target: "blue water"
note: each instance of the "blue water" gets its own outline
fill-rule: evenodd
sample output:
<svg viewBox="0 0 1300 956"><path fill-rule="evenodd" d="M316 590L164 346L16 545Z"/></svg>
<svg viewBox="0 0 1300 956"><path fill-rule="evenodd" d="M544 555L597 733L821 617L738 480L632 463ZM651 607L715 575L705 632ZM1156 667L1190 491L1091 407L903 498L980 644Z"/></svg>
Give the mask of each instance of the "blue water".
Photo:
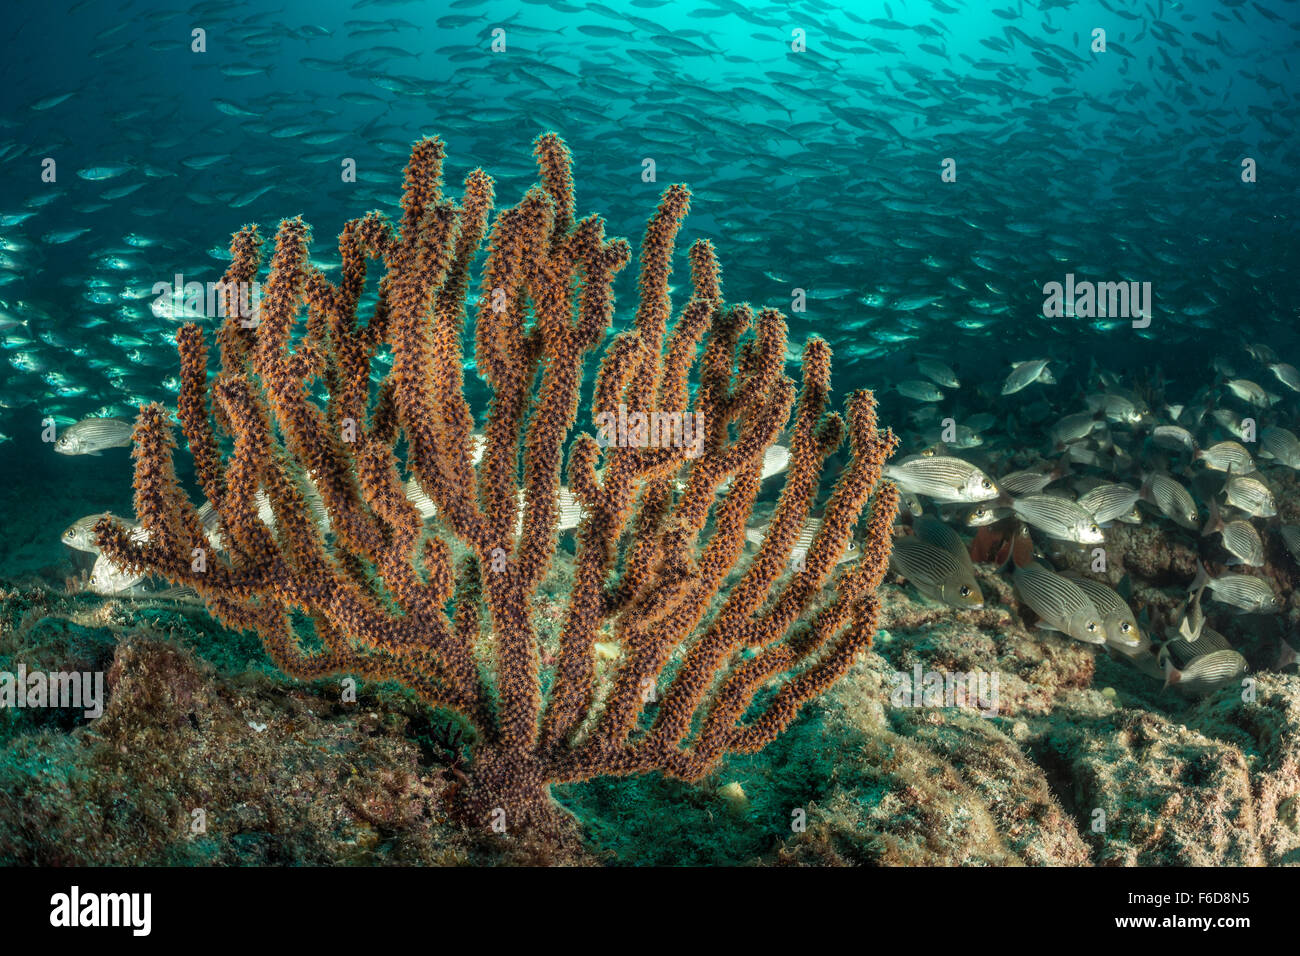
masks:
<svg viewBox="0 0 1300 956"><path fill-rule="evenodd" d="M689 182L695 198L678 250L702 236L717 244L728 300L780 307L789 317L792 345L819 333L835 348L836 388L877 387L886 413L912 450L932 441L914 403L891 391L922 355L945 360L963 379L940 413L1008 417L1024 402L1047 401L1046 421L1069 412L1099 366L1127 384L1168 382L1169 401L1186 401L1232 372L1254 376L1240 346L1260 342L1296 363L1297 283L1297 30L1296 3L880 3L771 5L670 3L286 3L278 4L27 3L11 12L0 73L0 298L8 324L0 378L0 513L5 514L0 573L58 575L66 560L56 536L70 520L95 509L130 509L130 465L124 448L97 458L56 456L41 439L44 421L63 426L93 413L131 417L138 401L175 402L174 323L151 314L149 289L179 273L205 283L220 278L230 233L255 220L269 237L280 218L301 214L314 226L316 261L335 264L334 237L345 221L375 207L394 214L410 142L429 133L446 140L448 192L479 164L494 175L499 208L514 203L535 179L530 143L544 129L561 132L574 153L579 215L599 213L635 246L665 185ZM1092 281L1151 282L1152 322L1043 317L1044 285L1070 274ZM1056 363L1056 390L998 396L1012 361L1049 357ZM635 306L635 263L619 277L617 326L625 326ZM126 168L106 180L78 173L115 165ZM1106 30L1107 52L1092 52L1094 28ZM343 159L355 160L357 182L341 181ZM899 309L912 296L933 296L922 308ZM1243 161L1254 162L1257 182L1243 182ZM194 29L203 29L204 51L192 50ZM496 28L504 31L505 50L491 49Z"/></svg>

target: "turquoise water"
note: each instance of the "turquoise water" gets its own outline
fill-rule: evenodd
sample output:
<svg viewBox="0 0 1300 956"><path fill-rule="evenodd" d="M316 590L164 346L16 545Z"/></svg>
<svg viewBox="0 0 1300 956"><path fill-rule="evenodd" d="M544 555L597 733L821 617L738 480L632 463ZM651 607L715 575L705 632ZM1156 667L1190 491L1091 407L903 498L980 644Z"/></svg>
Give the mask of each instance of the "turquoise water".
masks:
<svg viewBox="0 0 1300 956"><path fill-rule="evenodd" d="M477 164L494 175L499 206L511 205L535 179L529 145L541 130L558 130L574 152L579 212L605 215L609 233L637 242L665 185L685 181L695 192L675 282L685 287L684 249L699 236L716 242L728 299L780 307L789 318L795 378L798 344L815 332L834 346L836 391L873 386L907 453L934 446L949 419L979 438L961 453L996 475L1013 453L1046 462L1062 454L1049 429L1099 391L1140 394L1153 414L1139 430L1116 429L1129 458L1094 467L1092 477L1141 482L1146 429L1177 420L1169 406L1253 414L1222 383L1245 378L1278 395L1258 424L1293 425L1295 397L1266 367L1296 360L1295 144L1297 107L1289 96L1297 33L1286 4L906 3L750 7L743 4L367 3L257 4L33 4L16 14L4 61L0 274L4 359L0 366L0 481L9 531L0 547L0 573L63 577L78 565L57 534L89 511L130 511L129 452L117 447L98 457L54 455L46 438L90 414L132 419L139 402L176 403L175 320L152 309L158 283L218 280L232 230L255 220L268 236L282 217L302 214L315 228L312 259L327 270L339 262L333 239L343 222L374 207L396 215L401 171L413 139L435 133L446 141L449 192ZM1068 279L1150 290L1147 316L1044 315L1047 284ZM1048 358L1051 377L1011 396L1000 394L1013 362ZM918 400L918 359L944 362L961 383ZM616 327L626 327L635 304L635 267L619 275ZM1191 429L1201 446L1228 436L1203 415ZM471 376L470 395L480 412L487 391Z"/></svg>

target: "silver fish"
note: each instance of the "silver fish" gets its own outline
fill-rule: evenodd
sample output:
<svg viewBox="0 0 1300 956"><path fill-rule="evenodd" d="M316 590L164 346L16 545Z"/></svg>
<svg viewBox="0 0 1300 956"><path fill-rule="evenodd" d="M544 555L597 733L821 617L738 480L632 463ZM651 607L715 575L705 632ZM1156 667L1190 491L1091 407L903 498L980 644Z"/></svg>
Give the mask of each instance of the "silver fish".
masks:
<svg viewBox="0 0 1300 956"><path fill-rule="evenodd" d="M1201 697L1237 682L1248 671L1248 665L1242 654L1230 649L1221 649L1197 657L1181 670L1175 667L1170 656L1165 655L1166 687L1172 686L1183 695Z"/></svg>
<svg viewBox="0 0 1300 956"><path fill-rule="evenodd" d="M1177 425L1161 425L1155 427L1151 433L1151 440L1156 446L1166 450L1178 452L1185 451L1194 453L1196 445L1193 436L1187 429Z"/></svg>
<svg viewBox="0 0 1300 956"><path fill-rule="evenodd" d="M1013 575L1015 589L1022 599L1041 619L1040 626L1061 631L1083 642L1097 644L1105 643L1107 638L1102 615L1081 587L1034 561L1023 568L1017 568Z"/></svg>
<svg viewBox="0 0 1300 956"><path fill-rule="evenodd" d="M975 609L983 607L984 600L967 549L957 534L936 518L925 517L914 522L914 534L896 540L890 559L891 567L913 584L924 597L958 608Z"/></svg>
<svg viewBox="0 0 1300 956"><path fill-rule="evenodd" d="M1077 503L1054 495L1039 494L1017 499L1012 503L1012 510L1027 523L1056 539L1085 544L1103 543L1104 534L1091 513Z"/></svg>
<svg viewBox="0 0 1300 956"><path fill-rule="evenodd" d="M100 554L99 549L95 542L93 527L101 518L111 516L109 512L93 514L79 519L62 532L61 540L68 546L87 553ZM151 538L148 530L133 523L127 523L131 529L130 540L138 542L147 541Z"/></svg>
<svg viewBox="0 0 1300 956"><path fill-rule="evenodd" d="M1047 384L1055 384L1055 380L1050 373L1048 358L1014 363L1012 371L1005 382L1001 394L1005 396L1017 393L1037 381Z"/></svg>
<svg viewBox="0 0 1300 956"><path fill-rule="evenodd" d="M922 380L909 380L898 383L897 390L903 396L921 402L939 402L944 398L944 392L931 382Z"/></svg>
<svg viewBox="0 0 1300 956"><path fill-rule="evenodd" d="M106 596L139 593L140 587L147 578L147 574L137 574L112 563L105 555L99 554L95 561L88 584L89 590L97 594Z"/></svg>
<svg viewBox="0 0 1300 956"><path fill-rule="evenodd" d="M1280 610L1282 606L1281 600L1268 582L1260 578L1250 575L1229 573L1216 578L1210 577L1206 585L1213 599L1221 603L1227 604L1247 613L1274 613Z"/></svg>
<svg viewBox="0 0 1300 956"><path fill-rule="evenodd" d="M1195 501L1185 487L1168 475L1157 473L1149 477L1143 486L1143 497L1157 506L1161 512L1181 526L1190 530L1199 530L1200 513Z"/></svg>
<svg viewBox="0 0 1300 956"><path fill-rule="evenodd" d="M950 367L943 363L935 360L922 359L918 361L917 368L920 373L940 386L953 389L960 388L960 382L955 373Z"/></svg>
<svg viewBox="0 0 1300 956"><path fill-rule="evenodd" d="M1238 439L1244 441L1247 437L1241 415L1229 409L1216 409L1211 415L1218 425Z"/></svg>
<svg viewBox="0 0 1300 956"><path fill-rule="evenodd" d="M1108 421L1121 424L1136 425L1147 419L1149 412L1144 404L1128 396L1112 393L1104 393L1085 396L1085 402L1091 412L1103 414Z"/></svg>
<svg viewBox="0 0 1300 956"><path fill-rule="evenodd" d="M1029 469L1011 473L998 480L997 485L1006 494L1017 496L1036 494L1042 491L1055 480L1055 476L1050 472L1045 472L1035 469Z"/></svg>
<svg viewBox="0 0 1300 956"><path fill-rule="evenodd" d="M1202 534L1206 536L1220 533L1223 546L1235 559L1232 563L1238 563L1256 567L1264 566L1265 557L1263 542L1255 528L1248 522L1240 519L1225 522L1220 514L1216 503L1211 501L1211 518Z"/></svg>
<svg viewBox="0 0 1300 956"><path fill-rule="evenodd" d="M1293 391L1300 392L1300 372L1293 366L1286 363L1276 362L1268 365L1269 370L1273 372L1278 381Z"/></svg>
<svg viewBox="0 0 1300 956"><path fill-rule="evenodd" d="M789 465L790 457L790 450L788 446L780 444L772 444L764 450L763 460L760 477L761 481L786 471ZM471 437L475 440L473 464L478 464L482 457L486 442L485 437L476 435ZM732 479L728 479L718 487L719 494L730 489Z"/></svg>
<svg viewBox="0 0 1300 956"><path fill-rule="evenodd" d="M1252 381L1244 379L1234 379L1226 383L1227 388L1238 398L1256 407L1265 408L1269 407L1276 401L1278 397L1267 392L1259 385Z"/></svg>
<svg viewBox="0 0 1300 956"><path fill-rule="evenodd" d="M1300 563L1300 528L1292 525L1281 525L1278 530L1285 546L1293 559Z"/></svg>
<svg viewBox="0 0 1300 956"><path fill-rule="evenodd" d="M1105 524L1114 520L1120 520L1132 511L1141 494L1138 490L1123 484L1103 484L1094 488L1079 498L1078 504L1090 513L1097 524Z"/></svg>
<svg viewBox="0 0 1300 956"><path fill-rule="evenodd" d="M104 449L130 446L133 427L132 423L110 418L92 418L79 421L65 429L54 443L54 450L58 453L66 455L99 455Z"/></svg>
<svg viewBox="0 0 1300 956"><path fill-rule="evenodd" d="M1300 470L1300 439L1292 432L1282 427L1266 427L1260 433L1260 457L1272 459L1285 466L1295 470Z"/></svg>
<svg viewBox="0 0 1300 956"><path fill-rule="evenodd" d="M1131 608L1115 590L1100 582L1078 574L1069 574L1068 578L1082 589L1102 615L1107 645L1125 650L1138 647L1142 642L1142 636Z"/></svg>
<svg viewBox="0 0 1300 956"><path fill-rule="evenodd" d="M1236 441L1223 441L1195 453L1194 458L1210 469L1225 472L1231 471L1236 474L1247 474L1255 471L1255 464L1248 450Z"/></svg>
<svg viewBox="0 0 1300 956"><path fill-rule="evenodd" d="M1254 517L1272 517L1277 514L1276 503L1271 490L1261 480L1250 477L1236 477L1230 473L1225 487L1227 503Z"/></svg>
<svg viewBox="0 0 1300 956"><path fill-rule="evenodd" d="M1051 437L1060 445L1067 445L1084 439L1103 426L1090 411L1066 416L1058 421L1050 430Z"/></svg>
<svg viewBox="0 0 1300 956"><path fill-rule="evenodd" d="M1180 637L1186 642L1194 642L1199 639L1205 624L1204 614L1201 605L1204 592L1210 577L1198 559L1197 566L1197 573L1190 587L1188 596L1176 620L1176 636Z"/></svg>
<svg viewBox="0 0 1300 956"><path fill-rule="evenodd" d="M791 561L796 563L803 560L822 524L821 518L806 518L792 549ZM770 522L764 522L759 526L745 529L746 540L757 546L762 544L770 527ZM857 542L850 540L837 560L840 564L860 558L860 547ZM562 493L568 489L562 489Z"/></svg>
<svg viewBox="0 0 1300 956"><path fill-rule="evenodd" d="M902 491L925 495L944 502L976 502L997 498L998 492L992 481L977 467L959 458L935 455L916 457L898 464L886 466L883 471L885 476L895 482Z"/></svg>

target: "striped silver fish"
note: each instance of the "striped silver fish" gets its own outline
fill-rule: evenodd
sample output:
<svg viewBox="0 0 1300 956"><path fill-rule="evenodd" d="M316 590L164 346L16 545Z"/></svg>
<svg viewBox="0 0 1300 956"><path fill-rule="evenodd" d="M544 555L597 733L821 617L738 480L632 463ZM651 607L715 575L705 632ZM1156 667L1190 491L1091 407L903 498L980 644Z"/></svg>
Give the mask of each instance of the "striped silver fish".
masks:
<svg viewBox="0 0 1300 956"><path fill-rule="evenodd" d="M1102 645L1107 639L1102 615L1082 588L1039 563L1034 562L1015 570L1013 577L1016 593L1041 619L1039 627L1061 631L1083 642Z"/></svg>
<svg viewBox="0 0 1300 956"><path fill-rule="evenodd" d="M1197 658L1219 650L1232 649L1230 642L1219 632L1208 626L1203 626L1201 631L1193 640L1171 640L1162 649L1170 653L1176 667L1184 667Z"/></svg>
<svg viewBox="0 0 1300 956"><path fill-rule="evenodd" d="M1035 469L1029 469L1011 473L998 480L997 484L1001 491L1012 496L1020 496L1036 494L1042 491L1054 480L1054 475L1050 472L1045 472Z"/></svg>
<svg viewBox="0 0 1300 956"><path fill-rule="evenodd" d="M1248 474L1255 471L1255 465L1252 457L1247 449L1236 441L1222 441L1194 453L1194 459L1201 462L1209 469L1237 474Z"/></svg>
<svg viewBox="0 0 1300 956"><path fill-rule="evenodd" d="M1188 696L1201 697L1238 682L1248 669L1248 665L1244 657L1233 649L1220 649L1197 657L1181 670L1175 667L1170 656L1166 653L1164 660L1166 675L1166 687L1172 686L1178 692Z"/></svg>
<svg viewBox="0 0 1300 956"><path fill-rule="evenodd" d="M788 446L780 444L773 444L765 448L760 476L760 482L788 470L790 456L790 450ZM717 488L718 493L723 493L731 488L731 479L729 478ZM480 446L474 460L476 465L482 456L482 446ZM684 489L684 484L678 487L679 491Z"/></svg>
<svg viewBox="0 0 1300 956"><path fill-rule="evenodd" d="M1234 558L1229 564L1244 564L1255 567L1262 567L1265 562L1264 544L1257 531L1248 521L1237 519L1225 522L1219 512L1217 503L1211 501L1211 518L1202 534L1206 536L1220 533L1223 546Z"/></svg>
<svg viewBox="0 0 1300 956"><path fill-rule="evenodd" d="M61 538L64 544L77 550L98 555L100 551L94 540L93 526L102 518L110 515L109 511L86 516L77 520L64 531ZM150 531L133 522L123 522L131 528L130 539L138 543L150 540Z"/></svg>
<svg viewBox="0 0 1300 956"><path fill-rule="evenodd" d="M1091 514L1096 523L1105 524L1114 520L1121 520L1133 510L1141 494L1138 490L1123 484L1103 484L1094 488L1079 498L1078 504Z"/></svg>
<svg viewBox="0 0 1300 956"><path fill-rule="evenodd" d="M106 596L136 594L140 593L147 578L147 574L137 574L122 568L112 562L104 554L99 554L96 559L89 578L88 587L94 593Z"/></svg>
<svg viewBox="0 0 1300 956"><path fill-rule="evenodd" d="M1192 434L1185 428L1175 425L1161 425L1154 428L1151 433L1152 444L1169 451L1194 453L1196 446Z"/></svg>
<svg viewBox="0 0 1300 956"><path fill-rule="evenodd" d="M1229 573L1216 578L1210 577L1206 585L1213 599L1248 613L1275 613L1281 609L1282 602L1269 582L1255 576Z"/></svg>
<svg viewBox="0 0 1300 956"><path fill-rule="evenodd" d="M1293 391L1300 392L1300 371L1290 364L1278 362L1268 364L1269 369L1273 372L1278 381Z"/></svg>
<svg viewBox="0 0 1300 956"><path fill-rule="evenodd" d="M909 581L926 598L959 608L976 609L983 607L984 601L967 548L955 531L939 520L931 517L922 517L913 522L914 534L896 540L890 559L891 567Z"/></svg>
<svg viewBox="0 0 1300 956"><path fill-rule="evenodd" d="M1075 501L1052 495L1033 495L1015 500L1012 504L1013 511L1027 523L1042 531L1052 538L1086 544L1104 542L1103 532L1091 514Z"/></svg>
<svg viewBox="0 0 1300 956"><path fill-rule="evenodd" d="M1107 645L1127 651L1138 647L1144 642L1135 617L1130 607L1116 591L1105 584L1082 575L1070 573L1067 577L1082 589L1102 616Z"/></svg>
<svg viewBox="0 0 1300 956"><path fill-rule="evenodd" d="M403 489L405 496L416 508L424 521L437 514L437 509L432 500L419 484L416 479L412 478L403 485Z"/></svg>
<svg viewBox="0 0 1300 956"><path fill-rule="evenodd" d="M1102 424L1092 412L1082 412L1062 417L1050 430L1051 437L1060 445L1065 445L1082 440L1100 428Z"/></svg>
<svg viewBox="0 0 1300 956"><path fill-rule="evenodd" d="M977 467L959 458L947 456L935 455L917 457L883 469L885 477L891 479L902 491L929 496L943 502L976 502L997 498L998 492L992 481Z"/></svg>
<svg viewBox="0 0 1300 956"><path fill-rule="evenodd" d="M1151 474L1144 483L1142 494L1145 499L1153 503L1165 515L1181 526L1190 530L1198 530L1200 514L1194 499L1184 486L1174 479L1162 473Z"/></svg>
<svg viewBox="0 0 1300 956"><path fill-rule="evenodd" d="M1276 503L1271 489L1260 480L1249 476L1240 477L1230 474L1225 487L1227 503L1255 517L1272 517L1277 514Z"/></svg>
<svg viewBox="0 0 1300 956"><path fill-rule="evenodd" d="M1001 394L1005 396L1017 393L1036 381L1040 381L1044 384L1056 384L1048 366L1050 360L1041 359L1014 363L1012 371L1004 383Z"/></svg>
<svg viewBox="0 0 1300 956"><path fill-rule="evenodd" d="M92 417L79 421L68 427L57 438L54 444L54 450L58 453L66 455L99 455L105 449L130 446L133 427L131 423L117 419Z"/></svg>
<svg viewBox="0 0 1300 956"><path fill-rule="evenodd" d="M1300 470L1300 440L1293 432L1281 427L1271 426L1263 429L1260 433L1260 455L1265 458L1272 459L1285 466L1295 470Z"/></svg>
<svg viewBox="0 0 1300 956"><path fill-rule="evenodd" d="M1285 546L1293 558L1300 564L1300 527L1289 525L1281 525L1278 530Z"/></svg>
<svg viewBox="0 0 1300 956"><path fill-rule="evenodd" d="M822 524L822 518L807 518L804 523L792 549L791 561L797 563L803 560ZM758 547L765 540L770 525L769 521L755 527L747 528L745 532L746 540ZM843 563L860 558L860 548L857 542L850 540L836 562Z"/></svg>
<svg viewBox="0 0 1300 956"><path fill-rule="evenodd" d="M101 518L107 516L108 512L89 515L78 519L63 532L61 539L64 544L79 551L98 554L100 549L94 544L92 528Z"/></svg>

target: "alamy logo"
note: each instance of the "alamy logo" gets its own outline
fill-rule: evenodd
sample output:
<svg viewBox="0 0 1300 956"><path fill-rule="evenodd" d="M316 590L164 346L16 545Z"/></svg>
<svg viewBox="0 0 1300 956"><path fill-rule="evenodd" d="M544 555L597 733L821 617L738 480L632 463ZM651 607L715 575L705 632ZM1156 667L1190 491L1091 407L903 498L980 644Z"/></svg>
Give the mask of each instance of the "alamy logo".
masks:
<svg viewBox="0 0 1300 956"><path fill-rule="evenodd" d="M1064 284L1053 281L1044 285L1043 316L1050 318L1070 317L1091 318L1130 318L1133 328L1145 328L1150 325L1152 313L1152 282L1107 282L1075 281L1074 273L1067 273Z"/></svg>
<svg viewBox="0 0 1300 956"><path fill-rule="evenodd" d="M151 930L151 893L82 893L77 885L73 885L68 893L56 893L51 898L50 925L61 928L92 927L131 927L134 936L148 936Z"/></svg>
<svg viewBox="0 0 1300 956"><path fill-rule="evenodd" d="M982 671L968 672L926 671L918 663L911 674L899 671L893 675L894 687L891 697L891 705L896 708L953 707L977 709L984 717L994 716L998 710L999 673Z"/></svg>
<svg viewBox="0 0 1300 956"><path fill-rule="evenodd" d="M625 404L619 404L617 412L601 412L593 417L598 428L597 443L602 448L613 446L624 448L657 448L686 447L688 458L696 458L701 453L704 440L704 417L702 412L665 412L655 411L649 414L639 411L629 413Z"/></svg>
<svg viewBox="0 0 1300 956"><path fill-rule="evenodd" d="M156 297L151 304L151 311L157 318L180 322L203 318L223 318L229 315L238 317L243 328L255 328L260 322L260 284L256 282L210 282L186 281L182 273L176 273L173 282L157 282L152 288L152 294Z"/></svg>
<svg viewBox="0 0 1300 956"><path fill-rule="evenodd" d="M82 708L87 719L97 718L103 713L104 691L104 676L102 672L28 672L25 664L20 664L16 672L0 671L0 709L12 707L23 708Z"/></svg>

